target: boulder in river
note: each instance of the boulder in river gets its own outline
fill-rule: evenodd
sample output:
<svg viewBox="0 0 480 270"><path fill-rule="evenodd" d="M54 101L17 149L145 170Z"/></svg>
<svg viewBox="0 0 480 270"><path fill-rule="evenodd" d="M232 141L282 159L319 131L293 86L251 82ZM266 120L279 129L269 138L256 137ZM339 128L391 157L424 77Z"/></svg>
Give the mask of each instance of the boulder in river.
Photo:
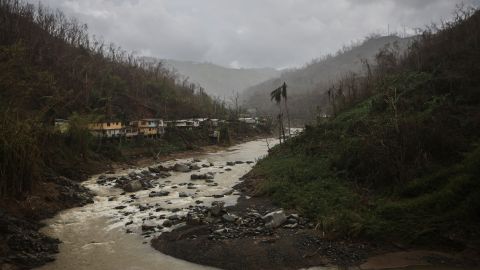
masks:
<svg viewBox="0 0 480 270"><path fill-rule="evenodd" d="M124 190L127 192L136 192L144 188L143 187L143 186L141 182L142 181L136 180L130 182L125 185Z"/></svg>
<svg viewBox="0 0 480 270"><path fill-rule="evenodd" d="M210 179L214 179L214 174L211 172L207 172L209 173L201 174L192 174L191 176L191 180L198 180L203 179L201 180Z"/></svg>
<svg viewBox="0 0 480 270"><path fill-rule="evenodd" d="M159 197L168 196L170 192L166 191L151 191L153 192L149 193L149 197Z"/></svg>
<svg viewBox="0 0 480 270"><path fill-rule="evenodd" d="M174 170L178 172L190 172L191 170L189 166L185 164L178 163L174 165Z"/></svg>
<svg viewBox="0 0 480 270"><path fill-rule="evenodd" d="M201 167L200 166L196 164L192 164L190 167L191 170L199 170Z"/></svg>
<svg viewBox="0 0 480 270"><path fill-rule="evenodd" d="M273 229L278 227L282 225L287 219L287 218L283 210L279 210L277 211L271 212L262 217L263 221L265 222L265 226L270 229Z"/></svg>

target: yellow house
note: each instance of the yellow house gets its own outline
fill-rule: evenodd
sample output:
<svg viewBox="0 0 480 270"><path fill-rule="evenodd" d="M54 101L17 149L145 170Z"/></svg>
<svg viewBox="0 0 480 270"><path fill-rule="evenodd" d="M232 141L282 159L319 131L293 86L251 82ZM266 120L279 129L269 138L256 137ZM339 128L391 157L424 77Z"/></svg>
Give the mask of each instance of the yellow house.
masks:
<svg viewBox="0 0 480 270"><path fill-rule="evenodd" d="M88 127L90 131L94 136L99 137L108 137L106 138L119 137L123 135L123 133L124 127L122 123L118 121L108 121L106 122L98 122L89 124Z"/></svg>
<svg viewBox="0 0 480 270"><path fill-rule="evenodd" d="M138 133L145 136L151 136L162 135L164 132L164 121L161 119L142 119L137 121L133 121L129 124L132 126L138 128Z"/></svg>

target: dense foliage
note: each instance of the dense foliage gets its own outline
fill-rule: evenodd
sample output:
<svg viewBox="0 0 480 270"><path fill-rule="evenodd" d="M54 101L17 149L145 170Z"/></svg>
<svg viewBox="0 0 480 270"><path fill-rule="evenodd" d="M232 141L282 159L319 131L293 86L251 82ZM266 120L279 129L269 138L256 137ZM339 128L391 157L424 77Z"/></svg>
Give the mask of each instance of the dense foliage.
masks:
<svg viewBox="0 0 480 270"><path fill-rule="evenodd" d="M442 244L461 248L468 244L477 244L480 239L480 154L480 67L480 11L459 11L455 20L445 24L439 29L429 29L413 43L406 54L399 54L389 49L379 53L377 66L365 77L361 79L355 88L355 95L345 91L333 91L331 102L336 116L331 119L319 119L317 126L308 126L304 134L274 149L271 155L259 163L253 173L266 177L259 190L273 196L276 201L286 207L296 208L317 219L324 231L344 236L360 236L417 243Z"/></svg>
<svg viewBox="0 0 480 270"><path fill-rule="evenodd" d="M59 173L77 178L88 161L114 157L118 157L118 147L99 141L94 141L86 128L88 122L104 119L126 121L149 117L159 117L169 119L178 119L188 117L210 117L225 118L229 112L224 103L210 98L201 87L179 79L159 63L154 64L142 61L112 44L107 45L103 42L89 36L86 26L58 11L52 11L41 6L37 7L19 0L0 0L0 188L0 197L11 195L17 196L30 189L35 181L50 173ZM70 119L70 131L66 134L54 133L54 118Z"/></svg>

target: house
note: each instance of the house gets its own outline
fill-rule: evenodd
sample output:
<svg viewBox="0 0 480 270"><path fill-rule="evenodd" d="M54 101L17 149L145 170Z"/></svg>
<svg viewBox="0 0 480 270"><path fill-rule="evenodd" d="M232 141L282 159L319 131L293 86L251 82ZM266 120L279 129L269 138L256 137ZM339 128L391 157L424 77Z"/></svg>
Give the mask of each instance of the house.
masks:
<svg viewBox="0 0 480 270"><path fill-rule="evenodd" d="M220 122L219 119L209 119L210 123L212 127L218 127Z"/></svg>
<svg viewBox="0 0 480 270"><path fill-rule="evenodd" d="M69 128L69 120L61 119L55 119L54 122L54 130L63 134L67 132Z"/></svg>
<svg viewBox="0 0 480 270"><path fill-rule="evenodd" d="M193 121L198 122L198 126L201 127L207 126L209 123L209 118L195 118L197 119L192 119Z"/></svg>
<svg viewBox="0 0 480 270"><path fill-rule="evenodd" d="M126 138L133 138L138 136L139 134L139 129L136 127L128 126L130 127L126 127L124 131L124 134Z"/></svg>
<svg viewBox="0 0 480 270"><path fill-rule="evenodd" d="M167 121L167 127L172 127L181 129L185 129L189 130L200 127L200 121L197 119L185 119L181 120Z"/></svg>
<svg viewBox="0 0 480 270"><path fill-rule="evenodd" d="M137 129L139 135L148 136L148 137L152 136L163 135L165 132L165 124L163 120L164 119L149 118L147 119L143 119L136 121L134 121L130 122L130 126Z"/></svg>
<svg viewBox="0 0 480 270"><path fill-rule="evenodd" d="M124 132L124 128L123 124L119 121L107 121L105 122L100 122L92 123L88 125L88 128L93 136L99 137L114 138L123 136Z"/></svg>
<svg viewBox="0 0 480 270"><path fill-rule="evenodd" d="M243 122L247 124L249 124L253 125L257 124L257 120L254 118L250 118L246 117L244 118L238 118L238 121Z"/></svg>

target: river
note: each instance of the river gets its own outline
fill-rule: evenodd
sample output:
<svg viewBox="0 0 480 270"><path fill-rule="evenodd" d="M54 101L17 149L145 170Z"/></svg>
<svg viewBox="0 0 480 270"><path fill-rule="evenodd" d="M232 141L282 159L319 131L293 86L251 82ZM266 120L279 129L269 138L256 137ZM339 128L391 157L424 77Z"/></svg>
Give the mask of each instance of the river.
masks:
<svg viewBox="0 0 480 270"><path fill-rule="evenodd" d="M215 184L197 180L192 188L190 177L191 173L172 172L172 176L158 181L153 189L134 192L136 198L132 199L130 193L124 194L122 189L116 188L111 185L101 185L96 183L100 175L94 176L82 184L96 193L93 204L62 211L53 218L45 221L46 225L41 231L62 241L55 261L40 268L42 270L62 270L66 269L79 270L144 270L215 269L210 267L195 264L165 255L153 249L150 245L150 240L164 231L173 230L175 226L161 229L150 235L142 235L142 224L161 222L173 215L181 216L186 214L189 207L197 205L209 206L212 201L224 201L227 206L235 204L239 196L238 192L232 192L232 187L238 183L240 178L250 170L257 160L266 155L268 148L277 143L275 139L263 139L237 145L221 151L195 155L185 159L171 160L154 165L172 165L176 163L190 163L195 161L201 168L200 173L215 172ZM120 177L133 172L140 173L148 168L132 168L118 171L108 176ZM148 197L150 191L170 191L169 195L162 197ZM403 269L415 270L440 269L436 267L412 267ZM245 162L232 166L226 166L226 162ZM315 267L310 269L326 270L335 268ZM149 209L139 211L139 206L150 206ZM179 193L186 193L187 197L180 197ZM213 195L225 195L220 198L214 198ZM453 268L440 268L444 270L453 270Z"/></svg>
<svg viewBox="0 0 480 270"><path fill-rule="evenodd" d="M123 190L109 186L97 185L98 175L92 177L83 184L98 195L94 198L94 203L78 208L69 209L61 212L53 218L46 221L47 226L41 231L50 236L58 238L62 241L55 261L38 269L45 270L83 269L96 270L114 270L123 269L127 270L168 269L214 269L209 267L194 264L159 253L150 246L150 239L161 232L146 237L141 235L141 226L144 218L150 223L150 217L177 215L185 215L189 206L196 205L196 201L202 201L202 205L208 205L213 201L225 201L227 205L235 204L239 195L235 192L222 198L213 198L212 195L228 194L243 175L251 169L254 163L245 163L232 166L224 166L229 161L255 161L267 154L268 147L276 143L275 139L263 139L240 144L219 152L201 154L187 159L173 160L161 163L167 165L178 163L190 162L194 159L200 160L199 165L212 163L214 166L199 169L202 173L209 172L214 172L217 186L206 184L204 180L196 182L196 190L190 189L184 184L190 182L190 173L174 172L172 176L165 179L160 179L158 185L154 189L141 191L134 193L138 199L132 201L128 193L121 196ZM148 196L151 190L165 190L170 192L169 196L152 198ZM114 176L126 175L132 172L141 172L146 168L136 168L116 172ZM147 204L156 206L145 211L138 211L138 206ZM188 197L182 198L178 197L181 192L187 193ZM127 206L123 209L114 209L119 206ZM172 228L166 228L162 231L167 231ZM127 229L131 232L126 234Z"/></svg>

